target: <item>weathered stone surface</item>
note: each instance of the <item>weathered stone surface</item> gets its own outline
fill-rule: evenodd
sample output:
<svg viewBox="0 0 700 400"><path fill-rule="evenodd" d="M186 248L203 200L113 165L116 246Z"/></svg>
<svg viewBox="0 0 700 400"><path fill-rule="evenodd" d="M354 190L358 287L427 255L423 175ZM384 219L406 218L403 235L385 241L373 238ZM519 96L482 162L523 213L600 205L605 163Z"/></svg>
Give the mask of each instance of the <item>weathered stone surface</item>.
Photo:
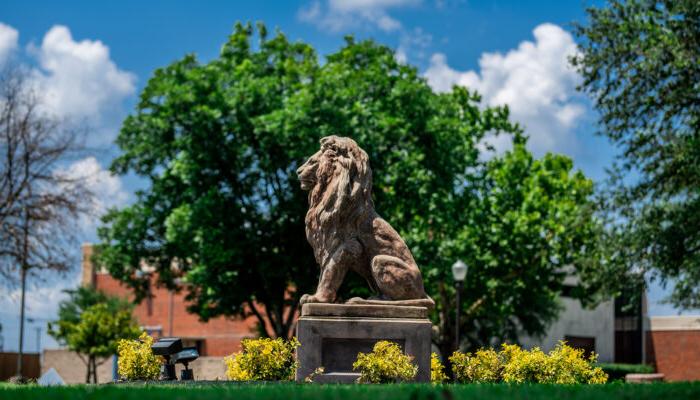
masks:
<svg viewBox="0 0 700 400"><path fill-rule="evenodd" d="M302 345L297 350L299 365L296 377L301 382L321 366L325 372L314 378L315 382L353 382L360 376L351 369L359 352L369 353L377 341L388 340L398 343L407 354L413 357L418 369L416 381L427 383L430 379L430 355L431 323L427 318L427 312L434 307L434 301L425 294L421 273L410 251L398 233L376 213L372 199L372 175L367 154L351 139L333 136L321 139L321 149L297 170L302 189L309 191L309 209L305 217L307 238L312 247L321 271L317 292L301 297L302 313L297 325L297 337ZM348 271L354 271L366 280L376 295L373 299L353 298L345 305L335 304L337 293Z"/></svg>
<svg viewBox="0 0 700 400"><path fill-rule="evenodd" d="M373 318L392 318L415 319L426 319L428 316L428 311L425 307L407 306L393 306L366 304L338 304L316 303L307 303L302 306L301 316L334 317L350 317Z"/></svg>
<svg viewBox="0 0 700 400"><path fill-rule="evenodd" d="M302 190L309 190L309 209L305 217L307 238L312 247L321 272L316 293L303 295L300 303L334 303L347 271L354 271L364 278L376 295L376 299L351 299L351 303L364 304L407 305L434 308L434 301L425 294L421 273L408 247L391 225L376 213L371 195L372 191L372 175L367 154L352 139L335 136L329 136L321 139L321 149L297 170Z"/></svg>
<svg viewBox="0 0 700 400"><path fill-rule="evenodd" d="M426 382L430 381L430 352L431 322L426 318L415 318L395 317L401 313L413 316L421 315L414 307L396 307L402 310L389 311L383 306L380 311L394 316L389 318L363 317L356 315L362 309L358 306L345 306L345 308L324 307L314 304L306 304L302 309L302 313L297 326L297 337L302 345L297 350L299 365L296 377L297 381L301 382L319 367L324 367L324 374L315 377L313 382L328 383L332 382L343 383L354 382L360 375L352 371L352 365L359 352L369 353L376 342L382 340L390 340L400 345L405 353L414 357L413 361L418 367L417 382ZM343 312L354 316L309 315L307 313L334 313ZM378 316L379 309L373 309L368 312ZM427 314L427 310L423 308L423 313Z"/></svg>

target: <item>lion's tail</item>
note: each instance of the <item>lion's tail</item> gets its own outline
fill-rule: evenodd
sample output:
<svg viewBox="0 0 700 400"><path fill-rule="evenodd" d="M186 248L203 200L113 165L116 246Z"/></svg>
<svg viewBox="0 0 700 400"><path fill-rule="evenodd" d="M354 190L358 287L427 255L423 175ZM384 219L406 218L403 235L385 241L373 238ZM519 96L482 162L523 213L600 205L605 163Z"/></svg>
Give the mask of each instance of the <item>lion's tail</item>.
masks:
<svg viewBox="0 0 700 400"><path fill-rule="evenodd" d="M400 306L410 306L425 307L431 310L435 308L435 302L431 297L426 295L425 298L418 299L396 300L363 299L358 297L353 298L347 301L346 304L362 304L377 305Z"/></svg>

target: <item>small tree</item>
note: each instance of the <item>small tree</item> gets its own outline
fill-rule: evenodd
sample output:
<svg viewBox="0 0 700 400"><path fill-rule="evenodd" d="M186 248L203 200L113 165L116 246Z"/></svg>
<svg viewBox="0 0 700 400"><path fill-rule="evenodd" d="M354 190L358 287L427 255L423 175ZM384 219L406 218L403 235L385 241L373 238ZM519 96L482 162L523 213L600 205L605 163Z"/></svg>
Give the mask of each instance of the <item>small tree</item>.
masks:
<svg viewBox="0 0 700 400"><path fill-rule="evenodd" d="M70 292L70 299L62 302L59 309L59 321L49 324L49 333L60 342L67 345L69 349L76 352L87 366L86 383L97 383L97 367L106 361L108 356L116 353L119 339L130 339L138 337L140 330L132 315L132 304L115 297L110 297L93 289L81 288ZM97 358L104 358L100 363Z"/></svg>

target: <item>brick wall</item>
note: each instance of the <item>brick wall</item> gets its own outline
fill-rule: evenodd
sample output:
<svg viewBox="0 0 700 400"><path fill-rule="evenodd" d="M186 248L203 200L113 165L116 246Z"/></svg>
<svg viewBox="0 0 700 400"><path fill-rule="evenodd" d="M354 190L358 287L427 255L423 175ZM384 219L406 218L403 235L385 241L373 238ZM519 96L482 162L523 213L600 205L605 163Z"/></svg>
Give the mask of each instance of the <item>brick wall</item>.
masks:
<svg viewBox="0 0 700 400"><path fill-rule="evenodd" d="M700 317L651 317L650 322L650 329L647 333L647 358L649 362L654 364L658 373L664 374L665 381L677 381L700 380Z"/></svg>
<svg viewBox="0 0 700 400"><path fill-rule="evenodd" d="M140 325L150 329L159 328L161 336L174 336L186 339L203 341L202 356L224 356L240 350L240 342L244 338L257 336L255 332L256 321L254 317L243 319L214 318L205 323L200 321L197 316L186 311L185 293L172 293L164 288L152 288L152 298L143 301L135 306L134 314ZM132 297L129 290L108 274L98 273L95 277L95 287L99 290L111 295L123 297Z"/></svg>
<svg viewBox="0 0 700 400"><path fill-rule="evenodd" d="M257 321L254 316L246 319L236 318L214 318L205 323L199 320L197 316L187 312L186 307L185 292L177 293L172 293L166 289L157 287L154 278L150 298L143 301L135 306L134 313L135 317L141 326L151 331L154 336L174 336L182 338L187 346L199 341L201 345L200 356L223 357L239 350L242 338L257 337L256 326ZM91 244L83 244L82 249L83 254L82 271L82 285L91 286L105 293L124 298L133 299L133 295L129 289L104 271L97 270L90 259L93 253Z"/></svg>

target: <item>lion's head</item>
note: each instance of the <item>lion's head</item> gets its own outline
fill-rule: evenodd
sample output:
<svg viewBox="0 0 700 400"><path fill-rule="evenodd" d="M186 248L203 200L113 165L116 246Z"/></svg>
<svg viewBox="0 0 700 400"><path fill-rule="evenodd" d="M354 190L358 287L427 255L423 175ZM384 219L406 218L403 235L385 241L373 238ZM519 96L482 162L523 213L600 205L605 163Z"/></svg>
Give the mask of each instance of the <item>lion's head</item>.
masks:
<svg viewBox="0 0 700 400"><path fill-rule="evenodd" d="M365 207L371 205L372 175L367 154L359 147L355 141L349 138L334 136L328 136L320 140L321 147L319 151L309 158L297 171L302 189L310 191L310 214L314 213L319 220L315 222L322 224L333 216L344 213L355 206Z"/></svg>

